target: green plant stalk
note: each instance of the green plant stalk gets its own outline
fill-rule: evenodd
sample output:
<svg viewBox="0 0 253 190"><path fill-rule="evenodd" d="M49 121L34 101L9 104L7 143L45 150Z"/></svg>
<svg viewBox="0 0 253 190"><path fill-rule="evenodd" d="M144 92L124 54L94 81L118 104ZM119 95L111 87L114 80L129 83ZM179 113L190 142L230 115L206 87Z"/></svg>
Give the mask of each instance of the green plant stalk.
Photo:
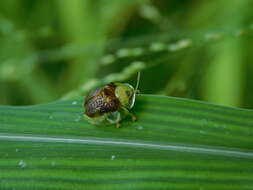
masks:
<svg viewBox="0 0 253 190"><path fill-rule="evenodd" d="M207 74L205 78L205 97L204 97L207 101L219 104L234 106L238 106L238 107L242 105L242 100L244 88L244 79L243 75L244 71L244 65L242 62L240 55L240 45L237 40L232 40L234 41L225 42L224 45L220 45L220 51L214 60L209 66Z"/></svg>
<svg viewBox="0 0 253 190"><path fill-rule="evenodd" d="M239 38L238 31L234 31L234 38L230 40L224 42L218 46L211 47L211 53L215 52L216 57L211 61L206 77L204 84L204 99L211 102L225 105L234 106L240 107L242 104L242 100L244 88L245 80L244 82L245 64L243 61L242 54L242 38ZM242 24L247 16L245 11L249 5L248 6L248 1L225 1L221 3L229 4L226 11L221 11L216 15L218 15L216 23L223 23L236 14L239 9L242 12L232 21L228 23L231 25L240 28L241 22Z"/></svg>
<svg viewBox="0 0 253 190"><path fill-rule="evenodd" d="M65 85L67 89L72 89L78 86L87 81L94 76L98 66L97 60L101 55L103 48L103 41L105 37L100 23L101 21L101 17L98 10L94 10L100 8L99 2L95 3L89 0L84 1L80 0L69 1L67 0L57 0L57 5L62 26L63 29L67 38L70 42L81 47L77 50L82 52L82 48L87 46L88 47L94 44L96 48L96 51L85 53L84 51L81 55L76 57L70 64L70 72L66 77L70 78Z"/></svg>

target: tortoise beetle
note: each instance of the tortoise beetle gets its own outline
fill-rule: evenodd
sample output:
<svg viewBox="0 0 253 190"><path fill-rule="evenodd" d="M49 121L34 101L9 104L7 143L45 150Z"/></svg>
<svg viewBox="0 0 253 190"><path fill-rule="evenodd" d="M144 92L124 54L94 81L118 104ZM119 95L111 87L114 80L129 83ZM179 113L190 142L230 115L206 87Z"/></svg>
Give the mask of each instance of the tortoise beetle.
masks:
<svg viewBox="0 0 253 190"><path fill-rule="evenodd" d="M85 119L90 123L94 125L106 125L115 124L118 129L120 126L120 121L127 116L131 116L133 122L138 119L129 111L134 105L136 97L136 92L137 94L140 78L140 72L138 72L137 83L135 88L129 84L125 83L115 83L113 82L108 84L103 87L98 88L88 93L84 100L84 106L85 110L84 115Z"/></svg>

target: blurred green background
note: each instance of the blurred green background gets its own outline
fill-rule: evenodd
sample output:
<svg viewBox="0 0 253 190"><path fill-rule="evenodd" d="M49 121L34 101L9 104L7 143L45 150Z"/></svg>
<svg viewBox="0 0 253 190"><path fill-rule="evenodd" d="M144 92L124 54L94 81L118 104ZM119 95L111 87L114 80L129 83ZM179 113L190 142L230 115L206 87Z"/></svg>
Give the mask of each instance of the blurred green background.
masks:
<svg viewBox="0 0 253 190"><path fill-rule="evenodd" d="M65 97L69 97L88 90L103 82L114 80L120 80L134 84L136 80L136 71L142 70L140 89L141 93L160 94L208 101L219 104L248 108L253 108L253 84L252 80L253 64L253 0L214 0L210 1L192 0L63 0L1 0L0 5L0 105L27 105L47 103Z"/></svg>

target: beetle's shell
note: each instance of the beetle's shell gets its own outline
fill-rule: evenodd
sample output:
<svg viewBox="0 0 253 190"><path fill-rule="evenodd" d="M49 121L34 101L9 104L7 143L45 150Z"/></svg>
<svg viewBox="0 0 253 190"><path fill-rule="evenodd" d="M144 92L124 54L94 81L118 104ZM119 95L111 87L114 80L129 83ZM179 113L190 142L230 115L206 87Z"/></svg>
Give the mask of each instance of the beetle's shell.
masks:
<svg viewBox="0 0 253 190"><path fill-rule="evenodd" d="M95 90L90 92L86 97L84 102L85 112L85 113L87 116L92 118L100 116L106 113L108 113L113 112L119 109L120 103L118 99L115 95L115 91L116 85L113 83L111 83L102 88L95 89Z"/></svg>

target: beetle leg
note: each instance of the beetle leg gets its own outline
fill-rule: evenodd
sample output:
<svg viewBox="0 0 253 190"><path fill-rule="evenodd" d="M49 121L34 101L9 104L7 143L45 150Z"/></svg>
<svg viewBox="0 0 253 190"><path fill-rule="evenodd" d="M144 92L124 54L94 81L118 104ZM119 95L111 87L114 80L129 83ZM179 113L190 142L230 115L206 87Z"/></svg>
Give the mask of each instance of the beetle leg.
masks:
<svg viewBox="0 0 253 190"><path fill-rule="evenodd" d="M132 119L132 121L136 121L137 119L137 118L134 114L130 113L130 115Z"/></svg>
<svg viewBox="0 0 253 190"><path fill-rule="evenodd" d="M129 110L124 107L121 107L121 108L125 114L131 116L132 120L132 121L136 121L137 119L135 115L133 113L129 112Z"/></svg>
<svg viewBox="0 0 253 190"><path fill-rule="evenodd" d="M120 122L117 122L116 124L116 128L120 128L120 124L121 126Z"/></svg>

